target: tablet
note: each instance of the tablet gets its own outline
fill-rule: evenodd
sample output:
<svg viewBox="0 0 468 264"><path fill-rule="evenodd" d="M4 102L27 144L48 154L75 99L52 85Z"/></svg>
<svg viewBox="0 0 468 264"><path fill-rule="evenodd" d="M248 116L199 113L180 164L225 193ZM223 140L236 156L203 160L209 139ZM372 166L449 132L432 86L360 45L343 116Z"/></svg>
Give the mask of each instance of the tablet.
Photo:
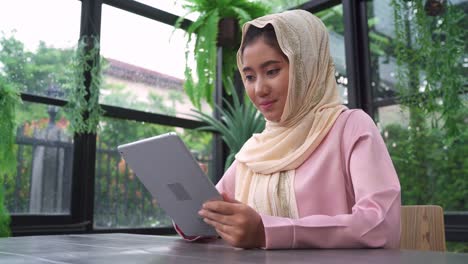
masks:
<svg viewBox="0 0 468 264"><path fill-rule="evenodd" d="M118 150L126 162L147 189L157 201L159 206L170 216L184 234L190 236L215 236L217 234L214 228L205 223L198 213L201 208L203 203L209 200L222 200L221 196L213 184L204 173L183 142L176 133L172 132L157 136L118 146Z"/></svg>

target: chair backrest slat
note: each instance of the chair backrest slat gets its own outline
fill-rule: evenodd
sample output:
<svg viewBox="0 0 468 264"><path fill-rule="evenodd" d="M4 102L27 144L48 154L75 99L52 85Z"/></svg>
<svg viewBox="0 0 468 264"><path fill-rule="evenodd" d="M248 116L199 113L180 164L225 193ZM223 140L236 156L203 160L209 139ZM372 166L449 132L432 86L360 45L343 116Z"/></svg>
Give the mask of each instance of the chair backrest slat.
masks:
<svg viewBox="0 0 468 264"><path fill-rule="evenodd" d="M440 251L446 251L445 238L445 231L443 213L442 207L434 205L419 205L415 206L402 206L401 215L401 232L400 249Z"/></svg>

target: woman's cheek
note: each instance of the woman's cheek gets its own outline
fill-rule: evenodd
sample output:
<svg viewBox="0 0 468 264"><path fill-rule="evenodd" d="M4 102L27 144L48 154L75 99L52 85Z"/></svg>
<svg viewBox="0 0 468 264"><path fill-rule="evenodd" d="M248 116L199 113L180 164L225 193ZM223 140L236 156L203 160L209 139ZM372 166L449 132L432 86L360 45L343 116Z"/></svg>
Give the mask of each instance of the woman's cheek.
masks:
<svg viewBox="0 0 468 264"><path fill-rule="evenodd" d="M255 94L253 88L248 85L245 85L247 94L252 103L257 107L257 105L255 101Z"/></svg>

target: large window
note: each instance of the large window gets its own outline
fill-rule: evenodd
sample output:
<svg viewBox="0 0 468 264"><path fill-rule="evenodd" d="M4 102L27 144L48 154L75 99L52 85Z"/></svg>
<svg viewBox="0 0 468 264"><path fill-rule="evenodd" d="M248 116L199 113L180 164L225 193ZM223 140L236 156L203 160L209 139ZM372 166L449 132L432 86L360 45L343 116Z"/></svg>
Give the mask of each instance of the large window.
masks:
<svg viewBox="0 0 468 264"><path fill-rule="evenodd" d="M464 14L460 6L466 5L468 1L461 1L438 15L430 15L419 2L394 1L396 5L390 5L390 0L374 1L369 3L369 35L371 51L371 71L376 117L388 143L389 150L399 174L403 191L402 196L404 204L422 204L433 203L441 205L447 211L459 210L468 211L466 200L468 185L466 178L468 171L463 157L468 148L460 142L466 142L466 124L464 120L467 108L467 101L463 94L463 75L463 58L467 58L462 51L454 56L454 65L442 65L451 59L446 50L464 48L455 39L451 39L444 34L458 34L466 39L467 35L457 33L466 25L449 16ZM402 16L394 19L395 12ZM443 58L431 57L431 53ZM431 36L424 37L428 30ZM449 73L450 80L445 81ZM421 35L416 39L415 34Z"/></svg>
<svg viewBox="0 0 468 264"><path fill-rule="evenodd" d="M76 1L48 0L44 1L19 0L0 3L0 73L10 85L17 87L20 91L31 94L55 98L66 98L68 92L67 87L68 80L67 71L79 34L80 2ZM17 112L18 126L15 149L17 153L17 174L9 177L0 177L6 190L5 200L7 209L14 215L69 215L71 210L71 194L73 150L73 136L68 129L69 123L62 108L52 105L25 102Z"/></svg>
<svg viewBox="0 0 468 264"><path fill-rule="evenodd" d="M102 90L101 103L149 112L158 113L186 118L190 118L189 114L194 114L191 110L195 108L184 91L185 54L187 39L183 30L174 30L173 26L165 24L124 11L107 5L103 5L102 15L101 54L105 57L104 76L105 84ZM212 109L205 103L202 109L209 114Z"/></svg>
<svg viewBox="0 0 468 264"><path fill-rule="evenodd" d="M466 94L466 60L468 52L466 48L467 30L467 20L459 18L466 16L468 1L443 1L443 9L427 5L427 1L382 0L367 2L369 31L372 99L375 111L374 116L381 130L399 177L402 189L402 204L407 205L415 205L434 204L442 206L445 212L446 236L448 240L466 241L468 210L468 168L466 160L468 133L467 125L468 102ZM448 243L448 250L468 251L468 244L460 244Z"/></svg>

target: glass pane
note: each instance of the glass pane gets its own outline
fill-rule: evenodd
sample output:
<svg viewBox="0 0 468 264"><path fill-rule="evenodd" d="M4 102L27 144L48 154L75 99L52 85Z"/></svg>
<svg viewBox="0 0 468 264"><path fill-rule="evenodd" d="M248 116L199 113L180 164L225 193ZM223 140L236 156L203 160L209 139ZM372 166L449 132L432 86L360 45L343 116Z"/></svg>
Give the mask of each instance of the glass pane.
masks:
<svg viewBox="0 0 468 264"><path fill-rule="evenodd" d="M102 20L101 53L106 58L107 64L104 74L105 83L101 90L102 94L100 102L106 104L181 117L190 118L185 114L192 114L191 109L194 108L183 89L184 79L186 38L183 30L176 30L171 26L104 5ZM212 113L210 108L206 103L202 109L208 113Z"/></svg>
<svg viewBox="0 0 468 264"><path fill-rule="evenodd" d="M73 138L67 129L69 123L60 107L24 102L17 113L19 121L15 149L17 153L17 174L9 178L5 178L4 184L6 191L6 206L11 214L42 214L46 215L70 214L71 185L73 153Z"/></svg>
<svg viewBox="0 0 468 264"><path fill-rule="evenodd" d="M423 10L427 25L424 27L430 29L430 43L423 44L417 41L418 31L415 20L422 19L417 17L416 2L412 1L396 1L407 6L401 14L405 14L407 20L403 22L409 33L405 39L396 39L394 19L394 9L390 0L382 0L380 1L367 1L370 52L371 74L374 100L379 101L397 96L397 50L398 41L403 41L406 46L412 48L417 54L421 54L433 51L437 48L448 50L445 44L445 36L467 28L468 24L466 19L449 18L443 17L445 12L436 16L430 16ZM407 85L409 89L413 88L415 92L423 92L429 89L427 79L436 77L427 75L425 71L431 63L443 67L447 62L447 58L438 58L439 62L435 62L440 53L435 52L433 56L420 60L414 59L405 69L401 68L401 71L413 76ZM453 9L467 15L468 0L457 0L444 3L446 10L449 3ZM459 62L461 68L460 73L466 75L466 69L468 66L468 52L465 44L465 49L461 51L464 55ZM453 43L458 41L462 42L468 38L466 29L464 34L460 40L450 39L446 38ZM453 25L458 23L457 29L444 27L448 22ZM425 51L424 46L431 46L431 49ZM457 49L452 46L454 55ZM446 31L455 31L453 32L443 32ZM429 60L428 64L424 63Z"/></svg>
<svg viewBox="0 0 468 264"><path fill-rule="evenodd" d="M343 11L342 4L335 6L319 12L315 14L321 19L326 26L329 32L330 46L330 51L334 61L335 65L335 75L337 82L340 96L345 104L349 103L348 102L348 96L346 62L345 51L344 32L343 15Z"/></svg>
<svg viewBox="0 0 468 264"><path fill-rule="evenodd" d="M256 2L261 2L266 5L271 7L272 12L275 13L294 8L299 6L305 3L311 1L309 0L259 0Z"/></svg>
<svg viewBox="0 0 468 264"><path fill-rule="evenodd" d="M102 128L98 136L96 166L94 224L96 228L126 228L149 227L165 227L172 226L172 222L158 206L156 201L140 182L132 171L121 157L116 148L118 145L172 131L177 132L186 144L207 174L209 178L213 180L212 149L212 135L209 133L152 124L106 118L101 122Z"/></svg>
<svg viewBox="0 0 468 264"><path fill-rule="evenodd" d="M368 19L371 57L371 73L374 98L374 102L391 98L396 99L403 106L397 105L381 107L377 110L379 124L398 173L402 187L402 204L436 204L442 206L445 211L468 211L466 200L468 187L468 168L466 160L468 134L466 118L468 111L468 96L463 87L466 79L467 57L466 46L462 40L467 38L467 20L461 18L466 12L467 0L444 2L444 11L438 13L434 6L425 6L425 1L410 1L398 0L391 4L392 0L368 1Z"/></svg>
<svg viewBox="0 0 468 264"><path fill-rule="evenodd" d="M8 80L14 83L24 92L63 98L66 94L63 87L66 81L66 69L72 57L73 49L76 45L79 35L81 2L72 0L46 0L42 1L28 0L20 0L16 1L1 1L0 6L0 73L5 74ZM52 86L57 92L51 93L46 90Z"/></svg>
<svg viewBox="0 0 468 264"><path fill-rule="evenodd" d="M136 1L153 7L173 14L179 16L184 16L188 13L187 12L183 7L187 2L188 1L180 0L176 0L178 1L172 0L136 0ZM198 13L189 14L186 18L193 21L197 19L199 15Z"/></svg>
<svg viewBox="0 0 468 264"><path fill-rule="evenodd" d="M396 94L396 64L395 51L392 45L395 35L394 23L393 18L394 12L389 0L385 0L381 1L373 1L368 4L368 20L371 61L371 84L373 88L373 92L374 100L377 101L394 97Z"/></svg>
<svg viewBox="0 0 468 264"><path fill-rule="evenodd" d="M468 148L466 141L468 137L467 133L462 133L454 138L447 137L446 129L441 113L427 114L416 108L401 107L400 104L378 108L378 124L398 173L402 187L402 204L436 204L442 206L445 211L467 211L466 194L468 187L466 159ZM454 116L462 125L467 116Z"/></svg>

